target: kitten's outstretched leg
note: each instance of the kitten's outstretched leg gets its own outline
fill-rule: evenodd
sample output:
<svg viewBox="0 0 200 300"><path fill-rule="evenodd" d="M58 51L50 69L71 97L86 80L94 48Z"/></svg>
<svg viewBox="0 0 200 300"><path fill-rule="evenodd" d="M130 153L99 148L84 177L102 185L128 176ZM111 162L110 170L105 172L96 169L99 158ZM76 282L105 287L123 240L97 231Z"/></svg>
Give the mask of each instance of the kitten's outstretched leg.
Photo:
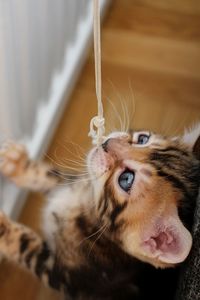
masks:
<svg viewBox="0 0 200 300"><path fill-rule="evenodd" d="M15 183L19 187L31 189L31 190L45 192L56 186L60 179L58 174L56 170L54 170L52 166L43 162L37 162L29 160L28 154L24 146L20 144L18 144L11 142L7 142L0 150L0 172L5 176Z"/></svg>
<svg viewBox="0 0 200 300"><path fill-rule="evenodd" d="M58 290L63 290L64 287L67 287L67 277L65 277L65 271L57 261L56 257L54 255L49 249L47 245L40 236L30 229L20 224L13 222L8 218L0 211L0 253L9 260L19 264L40 278L46 285Z"/></svg>

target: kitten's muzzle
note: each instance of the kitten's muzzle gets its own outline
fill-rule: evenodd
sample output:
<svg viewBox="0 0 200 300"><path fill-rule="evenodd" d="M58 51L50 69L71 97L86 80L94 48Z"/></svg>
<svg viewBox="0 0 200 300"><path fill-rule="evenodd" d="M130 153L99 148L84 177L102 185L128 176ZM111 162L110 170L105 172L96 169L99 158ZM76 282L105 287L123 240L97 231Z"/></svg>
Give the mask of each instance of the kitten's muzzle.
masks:
<svg viewBox="0 0 200 300"><path fill-rule="evenodd" d="M130 144L126 138L118 137L120 138L109 138L101 145L103 149L106 153L110 152L111 153L115 153L115 154L119 153L119 154L125 150Z"/></svg>

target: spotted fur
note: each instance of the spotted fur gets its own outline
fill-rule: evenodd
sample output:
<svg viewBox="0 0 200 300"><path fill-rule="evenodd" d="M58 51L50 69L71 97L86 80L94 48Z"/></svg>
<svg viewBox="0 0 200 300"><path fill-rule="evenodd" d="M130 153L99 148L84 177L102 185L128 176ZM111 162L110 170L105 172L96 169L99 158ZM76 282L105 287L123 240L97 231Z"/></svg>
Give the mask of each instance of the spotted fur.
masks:
<svg viewBox="0 0 200 300"><path fill-rule="evenodd" d="M126 299L172 299L178 269L167 269L184 260L188 254L190 246L182 243L182 234L189 243L193 211L199 187L200 180L199 141L195 138L195 143L187 145L181 138L170 138L149 133L149 142L143 146L137 145L138 133L132 131L128 134L124 133L117 133L109 135L101 148L92 149L88 157L88 168L92 181L88 180L72 184L61 188L57 185L60 180L59 172L50 166L41 162L37 163L30 160L24 147L12 143L6 146L0 153L2 158L1 172L19 186L48 193L48 203L43 213L43 221L44 239L30 229L12 221L0 212L0 252L9 259L29 270L47 285L64 293L68 299L111 299L115 300ZM119 175L126 169L134 171L135 176L133 186L128 192L124 192L119 185ZM186 251L184 256L177 249L178 255L172 248L172 254L168 255L168 250L162 249L167 235L181 242L177 246ZM166 275L170 281L170 288L166 289L164 279ZM152 255L155 244L159 251L159 255ZM161 298L156 285L165 291ZM165 270L157 270L153 267L168 268Z"/></svg>

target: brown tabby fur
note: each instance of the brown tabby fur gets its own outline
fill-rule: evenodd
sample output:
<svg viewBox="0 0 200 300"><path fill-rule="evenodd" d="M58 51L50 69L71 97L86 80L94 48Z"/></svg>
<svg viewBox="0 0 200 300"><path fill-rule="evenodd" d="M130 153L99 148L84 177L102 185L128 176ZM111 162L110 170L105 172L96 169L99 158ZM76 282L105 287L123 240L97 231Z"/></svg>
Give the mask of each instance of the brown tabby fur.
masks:
<svg viewBox="0 0 200 300"><path fill-rule="evenodd" d="M200 163L193 153L191 149L179 140L155 135L151 144L146 147L137 147L133 139L133 132L115 137L111 136L107 145L98 152L94 159L94 153L89 154L90 170L93 181L87 180L83 183L77 182L67 187L66 200L60 200L57 186L60 181L59 172L50 166L42 162L33 162L29 160L27 152L23 146L11 143L1 150L1 172L18 186L44 192L49 192L53 199L57 197L60 202L46 214L46 226L52 226L52 230L46 229L48 239L44 240L30 229L12 221L0 212L0 252L8 259L21 265L35 274L48 285L55 289L63 291L68 299L147 299L152 296L156 299L161 299L156 291L155 284L149 285L145 278L151 270L156 277L155 270L147 264L163 268L174 266L174 264L163 261L148 254L142 247L140 241L155 220L169 219L173 215L184 223L183 227L191 229L193 210L199 187ZM136 178L133 193L124 193L117 185L117 180L121 170L127 167L126 163L132 165L139 179ZM99 169L93 164L100 164L95 159L104 160L105 169ZM171 289L161 298L164 299L172 299ZM51 191L55 188L55 192Z"/></svg>

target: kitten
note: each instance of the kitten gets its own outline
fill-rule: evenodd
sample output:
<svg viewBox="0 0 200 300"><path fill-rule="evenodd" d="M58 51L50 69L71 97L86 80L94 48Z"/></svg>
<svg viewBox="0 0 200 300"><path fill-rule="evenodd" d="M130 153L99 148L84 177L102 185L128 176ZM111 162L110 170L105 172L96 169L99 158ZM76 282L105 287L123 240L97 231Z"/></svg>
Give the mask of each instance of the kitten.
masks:
<svg viewBox="0 0 200 300"><path fill-rule="evenodd" d="M133 299L172 299L174 285L177 281L171 282L173 287L163 279L163 272L154 268L166 269L168 280L175 279L174 270L170 268L184 261L189 254L192 244L191 228L193 210L199 189L200 177L199 142L200 126L197 126L195 134L187 133L181 138L166 137L148 132L116 132L109 135L105 140L101 147L92 149L87 158L87 165L91 180L75 180L73 184L63 187L59 186L60 179L59 172L43 162L33 162L29 160L27 152L23 146L11 143L1 150L1 172L19 186L46 193L48 200L47 205L43 212L43 220L44 240L30 229L7 218L4 214L0 212L0 251L6 258L19 264L37 275L45 284L64 293L68 299ZM166 289L162 297L157 287Z"/></svg>

